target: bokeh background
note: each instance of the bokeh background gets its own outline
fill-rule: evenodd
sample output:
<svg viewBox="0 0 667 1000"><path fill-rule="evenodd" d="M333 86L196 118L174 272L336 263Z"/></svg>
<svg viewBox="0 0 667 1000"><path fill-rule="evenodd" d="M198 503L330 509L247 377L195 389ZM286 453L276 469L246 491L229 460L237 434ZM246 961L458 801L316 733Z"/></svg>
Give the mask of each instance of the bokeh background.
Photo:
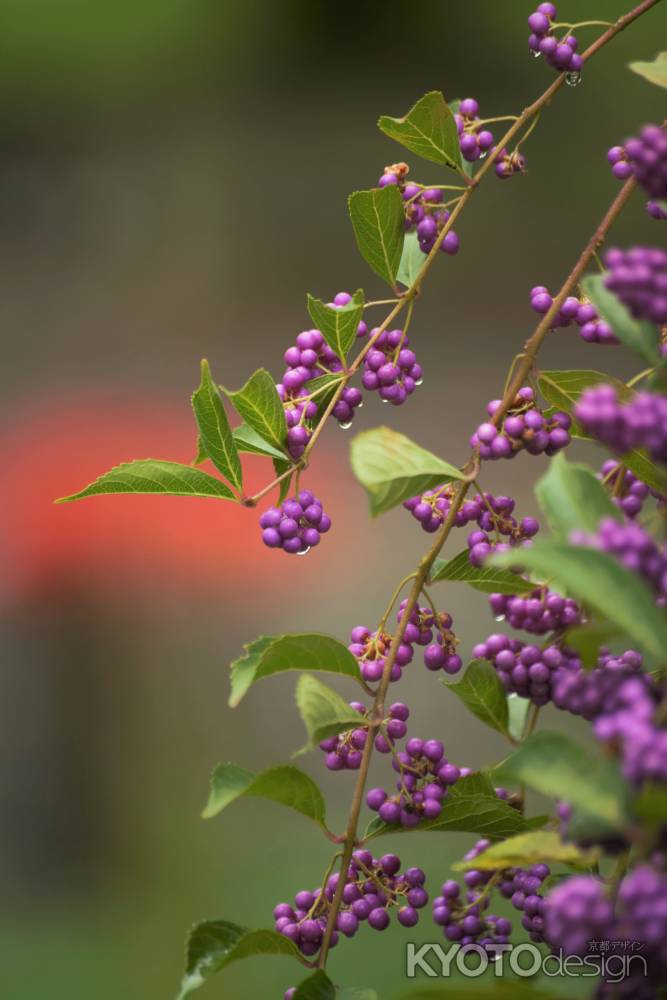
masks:
<svg viewBox="0 0 667 1000"><path fill-rule="evenodd" d="M458 224L462 252L440 262L418 304L411 332L426 373L423 386L400 411L369 400L347 435L330 427L307 474L334 519L334 532L307 559L291 560L261 547L255 515L206 500L119 497L54 508L51 499L79 488L118 461L147 456L191 461L195 434L188 400L205 355L219 380L235 388L260 364L280 376L282 351L308 323L304 297L364 286L370 298L384 291L357 254L346 212L347 193L374 184L383 166L403 154L374 128L379 113L402 114L426 89L479 98L485 116L518 111L546 87L553 71L526 54L528 3L383 1L239 0L3 0L0 39L0 277L3 509L0 531L0 960L3 996L12 1000L170 998L181 975L184 933L195 920L218 916L266 927L273 904L319 882L330 849L308 822L268 803L245 800L214 821L200 821L211 766L226 758L257 769L287 758L305 737L293 701L293 676L265 681L233 712L226 707L228 664L256 634L313 628L345 638L353 624L377 622L392 584L414 564L427 539L400 510L371 523L346 459L351 433L384 421L456 463L465 459L468 436L536 319L527 304L530 286L560 282L616 190L604 152L643 122L664 116L662 93L625 69L630 58L652 59L665 35L665 10L652 11L596 58L577 89L563 88L526 146L529 173L502 184L490 177ZM505 754L502 741L461 711L415 661L406 677L416 733L441 736L453 761L477 768ZM404 991L401 935L366 932L332 953L332 974L343 983L377 988L383 1000ZM284 960L260 959L235 966L206 986L201 995L228 999L279 996L296 974ZM553 335L544 352L545 365L631 372L622 350L587 346L570 330ZM406 864L422 863L438 884L473 837L416 836L399 842ZM451 587L438 598L453 615L466 652L494 627L483 599ZM487 487L515 494L522 513L535 513L530 483L543 461L529 458L489 471ZM331 826L342 826L353 775L327 775L316 755L303 761L331 797ZM638 196L613 232L620 244L660 239ZM615 18L630 5L616 0L561 3L563 18ZM415 178L436 183L438 168L414 164ZM257 462L251 472L258 485L269 472ZM414 939L433 938L426 918Z"/></svg>

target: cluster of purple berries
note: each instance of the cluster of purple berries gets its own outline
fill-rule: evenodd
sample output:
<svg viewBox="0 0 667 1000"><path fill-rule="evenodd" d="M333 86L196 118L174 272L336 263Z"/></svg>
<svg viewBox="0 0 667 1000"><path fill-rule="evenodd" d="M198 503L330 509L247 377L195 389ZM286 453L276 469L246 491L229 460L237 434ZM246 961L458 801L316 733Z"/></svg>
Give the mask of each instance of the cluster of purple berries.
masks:
<svg viewBox="0 0 667 1000"><path fill-rule="evenodd" d="M597 533L592 535L578 532L573 534L572 539L575 543L594 547L611 554L625 567L638 575L649 585L663 606L667 597L667 549L664 544L660 546L649 533L637 522L620 522L612 518L605 518L600 521Z"/></svg>
<svg viewBox="0 0 667 1000"><path fill-rule="evenodd" d="M544 940L544 922L545 898L539 893L543 883L550 876L550 869L545 863L538 863L527 869L515 868L505 870L499 888L501 895L510 900L513 907L523 913L521 922L523 927L529 934L532 941L539 943Z"/></svg>
<svg viewBox="0 0 667 1000"><path fill-rule="evenodd" d="M620 463L612 458L604 462L598 477L608 486L611 491L613 501L627 518L635 519L642 510L645 501L652 492L648 486ZM654 494L658 498L659 494Z"/></svg>
<svg viewBox="0 0 667 1000"><path fill-rule="evenodd" d="M541 648L536 645L524 643L499 632L490 636L482 643L476 645L472 651L475 658L486 659L493 665L506 691L528 698L536 705L543 706L551 700L555 682L561 675L563 671L581 671L581 661L574 651L556 644L549 644Z"/></svg>
<svg viewBox="0 0 667 1000"><path fill-rule="evenodd" d="M512 628L538 635L556 631L562 631L581 622L581 610L577 602L570 598L565 598L545 587L535 588L531 594L525 597L495 593L491 594L489 598L490 608L497 619L504 618Z"/></svg>
<svg viewBox="0 0 667 1000"><path fill-rule="evenodd" d="M651 863L641 863L621 880L614 905L608 889L600 879L591 875L575 876L563 881L546 896L545 915L545 935L553 951L562 950L565 955L587 956L601 941L618 942L618 946L624 954L630 941L643 947L636 952L644 958L635 970L630 967L630 977L621 982L622 993L604 991L596 996L658 997L667 967L667 878L659 858L654 856Z"/></svg>
<svg viewBox="0 0 667 1000"><path fill-rule="evenodd" d="M405 228L407 232L416 231L420 249L427 255L433 247L440 232L450 217L450 212L442 207L443 197L443 190L439 188L425 188L423 185L406 181L409 169L406 163L398 163L387 167L378 182L380 187L396 184L401 192L405 205ZM456 254L460 246L459 236L451 229L445 236L440 246L441 251L450 255Z"/></svg>
<svg viewBox="0 0 667 1000"><path fill-rule="evenodd" d="M567 71L571 73L579 73L583 66L583 57L577 52L578 44L575 35L568 35L559 41L554 34L554 29L558 26L553 23L557 13L556 7L552 2L540 3L535 11L528 16L528 24L531 33L528 40L529 50L535 55L543 55L548 64L558 71Z"/></svg>
<svg viewBox="0 0 667 1000"><path fill-rule="evenodd" d="M340 934L352 939L364 920L375 930L385 930L390 922L390 908L397 907L397 919L403 926L412 927L419 921L418 910L428 903L428 894L424 888L425 874L420 868L410 868L401 874L401 861L396 855L388 854L376 860L368 850L358 850L353 853L347 872L341 907L338 913L331 946L338 942ZM319 951L327 924L328 914L340 876L337 872L330 876L325 887L297 892L293 904L281 903L274 908L275 930L294 942L305 956L311 957Z"/></svg>
<svg viewBox="0 0 667 1000"><path fill-rule="evenodd" d="M626 180L633 175L651 199L659 200L667 198L667 132L661 126L650 124L642 128L638 136L626 140L623 145L614 146L607 152L607 158L612 167L612 173L618 180ZM655 214L649 206L649 214ZM664 217L661 213L654 217Z"/></svg>
<svg viewBox="0 0 667 1000"><path fill-rule="evenodd" d="M481 567L492 553L506 552L513 548L525 546L539 531L539 522L533 517L525 517L518 521L512 514L516 502L510 496L500 496L496 497L491 494L484 494L485 502L476 522L480 529L470 533L467 540L470 564Z"/></svg>
<svg viewBox="0 0 667 1000"><path fill-rule="evenodd" d="M348 648L358 661L362 678L369 683L375 683L381 680L385 663L392 641L392 636L386 632L377 630L373 632L365 626L355 626L351 632L351 641ZM412 661L414 653L412 643L408 642L404 637L397 650L394 662L391 669L390 678L392 682L400 680L402 675L402 669Z"/></svg>
<svg viewBox="0 0 667 1000"><path fill-rule="evenodd" d="M568 327L574 321L578 326L580 335L586 342L607 345L614 345L619 343L608 323L600 318L595 306L589 301L572 296L568 296L562 304L552 323L552 329ZM545 286L536 286L531 289L531 308L540 315L546 315L553 303L553 298Z"/></svg>
<svg viewBox="0 0 667 1000"><path fill-rule="evenodd" d="M478 449L483 460L512 458L524 449L532 455L545 454L549 456L554 455L570 443L571 418L566 412L556 411L547 417L536 404L534 390L528 385L519 390L508 411L502 419L500 428L490 421L480 424L470 440L471 447ZM502 404L502 400L492 400L486 408L489 415L492 419Z"/></svg>
<svg viewBox="0 0 667 1000"><path fill-rule="evenodd" d="M574 413L576 419L586 434L595 438L615 452L622 455L635 448L645 448L655 461L667 463L667 397L651 392L638 392L626 405L620 402L616 388L611 385L604 383L585 390L577 402Z"/></svg>
<svg viewBox="0 0 667 1000"><path fill-rule="evenodd" d="M526 166L526 160L524 155L517 148L510 153L504 146L498 153L494 165L495 175L501 179L506 179L517 173L521 173L525 172Z"/></svg>
<svg viewBox="0 0 667 1000"><path fill-rule="evenodd" d="M625 680L607 700L603 712L594 722L595 737L619 753L622 773L632 784L639 786L648 781L663 784L667 781L667 729L661 728L654 721L656 702L655 691L644 673Z"/></svg>
<svg viewBox="0 0 667 1000"><path fill-rule="evenodd" d="M422 819L430 820L439 817L442 807L442 800L446 797L449 788L461 778L462 770L450 763L444 755L444 749L440 740L423 740L411 737L406 743L405 750L396 752L392 760L392 766L399 775L396 785L398 792L390 796L383 788L377 787L369 790L366 797L368 808L378 813L380 819L387 824L397 824L409 828L417 826Z"/></svg>
<svg viewBox="0 0 667 1000"><path fill-rule="evenodd" d="M453 623L452 616L446 612L433 613L430 609L416 606L409 619L404 636L404 641L412 641L424 646L424 665L431 671L443 670L449 674L455 674L461 669L463 661L456 651L459 641L452 629ZM402 601L396 619L400 621L407 601Z"/></svg>
<svg viewBox="0 0 667 1000"><path fill-rule="evenodd" d="M667 252L659 248L636 246L626 251L616 248L611 249L606 253L604 261L609 271L605 278L605 286L616 294L634 316L639 319L645 319L660 327L667 322Z"/></svg>
<svg viewBox="0 0 667 1000"><path fill-rule="evenodd" d="M423 374L421 365L417 362L415 352L408 347L409 341L407 335L399 329L382 332L365 356L362 383L366 390L376 390L383 402L400 406L422 381ZM371 330L371 337L375 336L376 330Z"/></svg>
<svg viewBox="0 0 667 1000"><path fill-rule="evenodd" d="M484 124L479 117L479 103L473 98L466 98L460 102L458 109L454 116L459 136L459 141L462 158L469 162L474 162L487 154L494 142L493 134L487 129L480 127Z"/></svg>
<svg viewBox="0 0 667 1000"><path fill-rule="evenodd" d="M320 542L321 535L330 530L332 520L324 511L321 503L309 490L301 490L296 498L287 498L280 507L271 507L262 514L259 522L262 529L262 540L267 547L281 549L289 554L303 555Z"/></svg>
<svg viewBox="0 0 667 1000"><path fill-rule="evenodd" d="M492 952L494 945L508 944L512 928L511 921L507 918L483 912L489 907L489 897L474 890L469 890L463 899L461 895L461 888L455 880L446 880L441 887L441 894L434 898L432 914L434 923L442 928L445 938L462 946L476 944L483 948L488 947ZM476 846L481 850L490 845L491 841L480 841Z"/></svg>
<svg viewBox="0 0 667 1000"><path fill-rule="evenodd" d="M358 728L348 730L319 742L319 747L325 754L325 765L329 770L336 771L345 769L350 770L358 770L361 764L363 754L363 750L368 738L368 730L360 725ZM366 708L361 702L351 702L349 706L359 713L366 720Z"/></svg>
<svg viewBox="0 0 667 1000"><path fill-rule="evenodd" d="M603 646L600 650L596 668L592 670L570 671L566 670L556 674L552 688L552 699L556 707L582 717L590 721L611 710L618 689L628 677L636 676L645 677L641 670L643 660L640 652L628 650L619 655L613 655Z"/></svg>

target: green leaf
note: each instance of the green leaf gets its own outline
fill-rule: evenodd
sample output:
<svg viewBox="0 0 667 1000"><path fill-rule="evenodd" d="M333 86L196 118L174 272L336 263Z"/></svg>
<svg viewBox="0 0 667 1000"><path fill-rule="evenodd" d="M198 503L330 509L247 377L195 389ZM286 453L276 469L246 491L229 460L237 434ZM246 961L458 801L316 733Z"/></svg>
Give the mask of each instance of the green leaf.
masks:
<svg viewBox="0 0 667 1000"><path fill-rule="evenodd" d="M262 438L267 441L283 454L287 430L283 406L271 375L264 369L258 369L240 390L234 392L225 390L234 407L247 424Z"/></svg>
<svg viewBox="0 0 667 1000"><path fill-rule="evenodd" d="M420 248L418 238L416 232L410 232L405 235L403 250L397 276L397 281L409 288L412 286L420 270L424 263L426 256Z"/></svg>
<svg viewBox="0 0 667 1000"><path fill-rule="evenodd" d="M644 451L636 449L624 455L620 461L636 476L654 490L662 494L667 494L667 472L655 464Z"/></svg>
<svg viewBox="0 0 667 1000"><path fill-rule="evenodd" d="M404 237L404 210L402 197L396 186L391 185L386 187L354 192L348 199L349 212L359 250L362 256L375 272L393 287L401 259Z"/></svg>
<svg viewBox="0 0 667 1000"><path fill-rule="evenodd" d="M307 730L310 744L304 749L315 749L321 741L351 728L361 728L367 725L362 715L351 707L340 695L311 674L303 674L299 679L296 690L296 699L298 708Z"/></svg>
<svg viewBox="0 0 667 1000"><path fill-rule="evenodd" d="M478 659L472 662L468 667L462 679L456 683L445 684L463 703L471 713L487 725L506 736L508 735L508 714L506 693L495 669L485 660Z"/></svg>
<svg viewBox="0 0 667 1000"><path fill-rule="evenodd" d="M378 994L375 990L368 988L363 988L349 987L339 991L338 995L338 1000L379 1000Z"/></svg>
<svg viewBox="0 0 667 1000"><path fill-rule="evenodd" d="M448 561L439 559L435 562L431 578L432 582L447 581L453 581L465 583L477 590L487 593L498 593L516 595L520 595L532 592L535 588L535 584L525 580L519 575L510 571L489 567L475 567L470 562L467 548Z"/></svg>
<svg viewBox="0 0 667 1000"><path fill-rule="evenodd" d="M612 328L617 338L651 365L658 363L660 356L660 334L658 328L650 323L636 320L616 295L604 286L604 275L596 274L583 277L581 284L585 296L590 299L600 315Z"/></svg>
<svg viewBox="0 0 667 1000"><path fill-rule="evenodd" d="M278 504L282 504L287 497L290 491L292 480L292 474L282 479L279 485ZM285 459L276 459L273 460L273 465L276 478L283 476L288 470L292 464L291 460Z"/></svg>
<svg viewBox="0 0 667 1000"><path fill-rule="evenodd" d="M540 506L546 516L553 535L559 540L567 541L574 531L595 532L601 520L610 517L620 522L621 514L601 482L587 466L569 462L561 452L551 460L547 472L536 484L535 491Z"/></svg>
<svg viewBox="0 0 667 1000"><path fill-rule="evenodd" d="M443 94L437 90L425 94L401 119L382 115L378 122L379 128L388 136L419 156L427 160L461 171L461 156L457 129L453 114L446 103Z"/></svg>
<svg viewBox="0 0 667 1000"><path fill-rule="evenodd" d="M521 742L525 731L527 715L531 704L529 699L519 696L518 694L512 693L507 696L508 718L508 731L511 738L516 742Z"/></svg>
<svg viewBox="0 0 667 1000"><path fill-rule="evenodd" d="M232 763L219 763L211 774L211 788L208 801L201 818L208 819L217 815L232 802L242 796L250 796L266 798L280 803L299 812L322 826L325 825L326 808L324 799L318 786L307 774L292 766L279 766L257 774Z"/></svg>
<svg viewBox="0 0 667 1000"><path fill-rule="evenodd" d="M591 750L585 750L563 733L544 730L533 734L494 770L494 780L523 783L545 795L563 800L602 820L617 829L623 828L627 821L627 788L614 762Z"/></svg>
<svg viewBox="0 0 667 1000"><path fill-rule="evenodd" d="M332 307L308 294L307 299L308 312L314 324L322 333L327 343L341 360L344 361L350 348L357 338L357 328L362 318L364 309L364 292L360 289L354 293L351 300L347 305ZM308 390L312 388L309 383Z"/></svg>
<svg viewBox="0 0 667 1000"><path fill-rule="evenodd" d="M246 423L242 423L233 430L233 435L237 448L239 452L263 455L283 461L285 461L285 454L258 434L255 430Z"/></svg>
<svg viewBox="0 0 667 1000"><path fill-rule="evenodd" d="M662 785L655 783L647 783L633 802L633 813L646 824L657 827L663 827L667 822L667 789Z"/></svg>
<svg viewBox="0 0 667 1000"><path fill-rule="evenodd" d="M583 391L588 388L601 384L610 384L616 389L621 401L632 398L633 392L621 380L613 376L593 370L547 370L541 372L538 379L538 384L541 395L554 407L571 414Z"/></svg>
<svg viewBox="0 0 667 1000"><path fill-rule="evenodd" d="M209 459L201 434L199 434L197 438L197 452L192 464L195 465L200 465Z"/></svg>
<svg viewBox="0 0 667 1000"><path fill-rule="evenodd" d="M568 545L562 542L542 541L522 550L491 556L492 563L502 566L513 565L520 562L522 566L553 580L555 584L605 617L613 620L624 633L650 654L664 658L664 652L667 647L667 623L663 611L656 607L652 593L640 578L607 553L591 548Z"/></svg>
<svg viewBox="0 0 667 1000"><path fill-rule="evenodd" d="M331 981L323 970L318 970L299 984L294 995L293 1000L335 1000L336 994L336 989Z"/></svg>
<svg viewBox="0 0 667 1000"><path fill-rule="evenodd" d="M177 999L182 1000L206 981L210 976L236 961L259 955L281 955L303 961L302 957L296 945L286 937L273 930L252 930L225 920L205 921L194 927L187 938L186 970Z"/></svg>
<svg viewBox="0 0 667 1000"><path fill-rule="evenodd" d="M121 464L102 475L78 493L58 499L56 503L68 502L92 496L112 494L157 494L208 497L213 497L235 501L236 499L230 488L222 481L192 466L161 460L147 459Z"/></svg>
<svg viewBox="0 0 667 1000"><path fill-rule="evenodd" d="M201 376L199 388L192 395L192 404L200 435L200 445L218 470L240 492L242 488L242 469L237 449L219 392L211 377L208 361L204 358L201 362Z"/></svg>
<svg viewBox="0 0 667 1000"><path fill-rule="evenodd" d="M493 844L473 860L464 860L451 865L454 870L467 870L471 869L494 870L512 867L527 867L542 862L559 863L579 868L589 867L599 856L596 851L583 851L575 844L563 841L557 832L540 830L521 834Z"/></svg>
<svg viewBox="0 0 667 1000"><path fill-rule="evenodd" d="M657 54L653 61L636 61L629 63L629 69L643 77L649 82L661 87L667 88L667 50Z"/></svg>
<svg viewBox="0 0 667 1000"><path fill-rule="evenodd" d="M444 800L442 811L436 819L421 822L417 827L407 828L400 825L389 825L376 818L369 824L363 839L368 840L389 833L401 833L413 831L436 832L446 832L455 831L473 833L495 840L504 838L529 830L535 825L545 823L545 818L526 820L520 812L495 795L485 776L471 775L472 782L467 778L462 778L453 786Z"/></svg>
<svg viewBox="0 0 667 1000"><path fill-rule="evenodd" d="M260 637L245 646L246 653L231 664L231 692L228 704L232 707L238 705L252 684L258 680L274 674L292 670L321 671L344 675L360 681L360 673L356 659L343 644L331 637L315 633L305 633L264 637Z"/></svg>
<svg viewBox="0 0 667 1000"><path fill-rule="evenodd" d="M368 493L371 515L375 516L424 491L452 480L463 478L463 473L447 462L417 445L407 437L386 427L380 427L357 434L351 443L351 463L354 474Z"/></svg>

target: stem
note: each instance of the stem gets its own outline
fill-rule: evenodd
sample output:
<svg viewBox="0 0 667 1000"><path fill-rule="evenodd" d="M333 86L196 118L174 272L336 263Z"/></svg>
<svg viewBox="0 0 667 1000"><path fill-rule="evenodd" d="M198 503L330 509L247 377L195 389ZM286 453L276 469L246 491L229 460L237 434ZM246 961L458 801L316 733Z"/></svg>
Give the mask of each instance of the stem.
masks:
<svg viewBox="0 0 667 1000"><path fill-rule="evenodd" d="M430 549L422 558L414 575L412 588L391 643L369 718L368 735L356 781L346 828L340 870L341 874L330 908L328 921L319 956L318 967L325 968L331 939L340 907L345 881L344 874L347 870L357 841L357 827L376 734L384 719L384 703L396 654L411 615L427 580L432 566L448 538L454 524L456 516L479 472L479 456L474 450L466 466L466 475L456 484L447 516ZM493 419L497 423L510 407L515 396L533 366L538 352L562 303L576 285L600 245L636 187L635 178L630 178L623 186L607 210L555 298L551 307L526 342L523 357L510 382L500 406ZM535 711L526 729L530 731L537 717ZM472 193L472 188L464 197Z"/></svg>

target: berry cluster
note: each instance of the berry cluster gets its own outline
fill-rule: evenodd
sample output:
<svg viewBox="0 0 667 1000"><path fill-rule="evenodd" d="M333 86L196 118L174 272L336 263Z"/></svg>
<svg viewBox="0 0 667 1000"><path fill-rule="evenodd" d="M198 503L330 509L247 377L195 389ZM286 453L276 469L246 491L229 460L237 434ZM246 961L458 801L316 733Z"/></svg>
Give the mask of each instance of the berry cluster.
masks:
<svg viewBox="0 0 667 1000"><path fill-rule="evenodd" d="M489 598L490 608L497 619L505 619L512 628L539 635L554 631L562 631L581 622L581 609L573 599L563 597L545 587L535 588L531 594L525 597L495 593L491 594Z"/></svg>
<svg viewBox="0 0 667 1000"><path fill-rule="evenodd" d="M558 71L567 71L571 73L579 73L583 66L583 59L577 51L578 41L574 35L567 35L561 41L555 37L554 30L556 26L554 22L557 12L556 7L552 2L540 3L535 11L528 16L528 25L531 33L528 40L529 50L536 55L543 55L548 64Z"/></svg>
<svg viewBox="0 0 667 1000"><path fill-rule="evenodd" d="M368 850L356 850L347 871L341 907L337 915L336 926L331 942L332 947L337 943L340 933L351 939L365 920L374 930L385 930L390 922L390 908L397 907L397 920L406 927L413 927L419 920L418 910L428 903L428 894L424 888L425 874L420 868L410 868L401 874L401 861L396 855L388 854L376 860ZM305 956L311 957L319 951L327 923L330 907L340 876L336 873L329 877L325 887L313 891L303 890L296 894L293 905L281 903L274 908L275 930L294 942Z"/></svg>
<svg viewBox="0 0 667 1000"><path fill-rule="evenodd" d="M594 722L594 733L598 739L619 752L622 772L629 781L638 786L647 781L667 783L667 730L656 725L654 721L656 703L655 692L644 674L627 679L619 686L612 697L607 700L604 711Z"/></svg>
<svg viewBox="0 0 667 1000"><path fill-rule="evenodd" d="M544 909L544 935L553 950L562 950L567 955L584 956L589 952L589 942L613 938L613 906L607 894L605 886L598 878L587 874L568 878L552 889L546 898Z"/></svg>
<svg viewBox="0 0 667 1000"><path fill-rule="evenodd" d="M627 995L640 996L640 988L649 986L658 991L664 984L667 966L667 874L644 862L624 877L619 886L617 901L617 924L616 937L626 940L642 942L645 949L649 982L635 982L635 991Z"/></svg>
<svg viewBox="0 0 667 1000"><path fill-rule="evenodd" d="M361 674L365 682L374 683L380 681L382 676L385 662L393 637L384 631L377 631L371 632L366 626L356 626L351 633L351 644L347 647L358 660ZM410 663L414 656L412 644L403 640L398 647L390 675L390 680L394 682L400 680L403 667Z"/></svg>
<svg viewBox="0 0 667 1000"><path fill-rule="evenodd" d="M491 553L508 551L513 548L526 545L539 531L539 522L534 517L525 517L518 521L511 515L516 502L510 497L506 496L495 497L491 494L484 494L484 505L477 519L479 529L470 533L467 540L469 552L469 560L472 565L479 567L483 565Z"/></svg>
<svg viewBox="0 0 667 1000"><path fill-rule="evenodd" d="M379 181L379 186L398 185L405 203L405 228L407 232L416 231L420 248L425 255L431 251L442 229L450 217L450 212L442 207L443 197L443 190L439 188L427 188L420 184L405 181L410 168L404 163L387 166ZM440 246L441 251L450 255L457 254L461 242L455 230L449 230L445 236Z"/></svg>
<svg viewBox="0 0 667 1000"><path fill-rule="evenodd" d="M500 893L511 901L513 907L523 913L521 922L523 927L529 934L532 941L539 943L544 940L544 920L545 900L539 891L544 881L550 874L550 869L546 864L538 863L527 869L516 868L506 870L503 880L500 884Z"/></svg>
<svg viewBox="0 0 667 1000"><path fill-rule="evenodd" d="M567 413L556 411L547 417L536 404L534 390L528 385L519 390L500 423L500 427L489 421L480 424L470 440L471 447L478 448L481 459L492 459L511 458L524 449L533 455L544 454L551 456L569 444L571 419ZM493 417L502 405L502 400L492 400L487 407L488 416Z"/></svg>
<svg viewBox="0 0 667 1000"><path fill-rule="evenodd" d="M462 898L460 885L454 880L446 880L441 887L441 894L434 898L432 914L434 923L442 928L445 938L462 946L475 943L482 947L487 947L507 943L513 927L509 919L484 912L489 906L490 900L483 887L489 882L493 872L471 871L464 874L464 883L468 887L464 898ZM485 839L479 841L465 856L465 860L471 860L489 846L491 842Z"/></svg>
<svg viewBox="0 0 667 1000"><path fill-rule="evenodd" d="M573 671L569 670L557 671L552 686L552 700L558 708L583 717L588 720L594 720L604 713L613 710L616 693L627 677L641 675L642 657L638 651L628 650L619 655L612 655L606 648L602 646L595 669L587 671Z"/></svg>
<svg viewBox="0 0 667 1000"><path fill-rule="evenodd" d="M648 486L620 463L612 458L604 462L598 476L611 490L613 501L627 518L635 519L642 510L645 501L651 492Z"/></svg>
<svg viewBox="0 0 667 1000"><path fill-rule="evenodd" d="M364 358L364 370L361 382L366 390L377 390L382 401L400 406L422 381L422 368L416 360L415 353L408 346L409 341L407 335L399 329L382 332ZM376 330L371 330L371 336L375 336Z"/></svg>
<svg viewBox="0 0 667 1000"><path fill-rule="evenodd" d="M572 540L576 543L594 547L611 554L623 565L643 578L656 594L660 602L664 604L667 596L667 548L658 544L648 532L637 522L620 522L612 518L605 518L600 522L597 534L573 533Z"/></svg>
<svg viewBox="0 0 667 1000"><path fill-rule="evenodd" d="M473 98L466 98L460 102L458 109L454 116L459 136L459 141L462 157L468 162L474 162L484 156L494 144L493 134L487 129L480 127L484 124L479 115L479 103Z"/></svg>
<svg viewBox="0 0 667 1000"><path fill-rule="evenodd" d="M645 319L659 326L667 323L667 252L659 248L637 246L625 251L615 248L611 249L606 253L604 261L609 271L605 279L605 286L616 294L634 316L639 319Z"/></svg>
<svg viewBox="0 0 667 1000"><path fill-rule="evenodd" d="M620 403L616 387L604 383L583 391L575 407L574 414L585 433L595 438L615 452L622 455L635 448L645 448L654 460L665 463L667 459L667 397L649 392L639 392L626 404Z"/></svg>
<svg viewBox="0 0 667 1000"><path fill-rule="evenodd" d="M585 299L570 295L562 304L552 323L552 329L568 327L573 321L578 325L580 336L587 342L608 345L614 345L619 343L608 323L600 318L594 305ZM546 315L553 303L553 298L545 286L536 286L531 289L530 297L533 310L541 315Z"/></svg>
<svg viewBox="0 0 667 1000"><path fill-rule="evenodd" d="M521 173L525 172L526 166L526 160L524 155L517 148L510 153L504 146L498 153L494 165L495 175L501 179L506 179L517 173Z"/></svg>
<svg viewBox="0 0 667 1000"><path fill-rule="evenodd" d="M351 729L321 741L319 745L320 749L325 752L325 765L329 770L336 771L345 769L356 770L360 767L362 759L362 753L369 734L365 728L360 727ZM366 715L366 708L361 702L351 702L350 707L359 712L365 719Z"/></svg>
<svg viewBox="0 0 667 1000"><path fill-rule="evenodd" d="M459 641L452 629L453 621L452 616L446 612L434 613L427 608L416 607L410 617L406 631L407 636L418 635L420 644L428 635L428 642L424 651L424 662L427 669L434 671L443 670L449 674L455 674L461 669L463 661L456 651ZM406 601L401 604L397 618L400 622Z"/></svg>
<svg viewBox="0 0 667 1000"><path fill-rule="evenodd" d="M399 824L404 827L413 827L418 825L421 819L435 819L441 812L443 798L448 794L448 789L461 778L461 770L446 759L442 743L438 740L424 740L412 738L407 741L404 751L395 752L391 765L399 775L396 785L398 792L390 796L383 788L377 787L369 790L366 797L367 806L378 814L382 821L389 824Z"/></svg>
<svg viewBox="0 0 667 1000"><path fill-rule="evenodd" d="M614 146L607 152L607 158L612 167L612 172L617 179L626 180L633 175L651 199L667 199L667 132L660 126L651 124L643 127L638 136L626 140L623 145ZM654 212L649 208L650 215Z"/></svg>
<svg viewBox="0 0 667 1000"><path fill-rule="evenodd" d="M323 510L322 504L309 490L301 490L297 497L286 499L280 507L271 507L262 514L259 521L262 532L262 540L268 548L279 548L288 553L302 555L306 553L313 547L319 544L321 535L330 530L332 520Z"/></svg>
<svg viewBox="0 0 667 1000"><path fill-rule="evenodd" d="M551 700L555 681L562 671L579 671L582 663L574 651L554 644L549 644L542 648L513 639L502 633L490 635L483 643L475 645L472 656L489 660L497 671L498 676L508 693L515 693L530 699L536 705L543 706Z"/></svg>

